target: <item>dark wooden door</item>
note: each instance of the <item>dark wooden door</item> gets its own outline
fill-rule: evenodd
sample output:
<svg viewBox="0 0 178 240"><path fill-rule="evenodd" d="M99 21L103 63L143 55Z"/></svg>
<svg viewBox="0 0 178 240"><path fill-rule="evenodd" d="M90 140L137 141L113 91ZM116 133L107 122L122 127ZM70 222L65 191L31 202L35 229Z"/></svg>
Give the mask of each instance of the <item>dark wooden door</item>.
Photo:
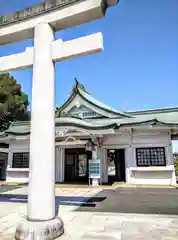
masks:
<svg viewBox="0 0 178 240"><path fill-rule="evenodd" d="M8 154L6 153L1 152L0 155L0 180L6 180L6 170L7 166Z"/></svg>
<svg viewBox="0 0 178 240"><path fill-rule="evenodd" d="M116 170L116 176L117 180L121 181L125 181L126 180L125 169L125 149L120 149L116 150L116 156L115 160Z"/></svg>
<svg viewBox="0 0 178 240"><path fill-rule="evenodd" d="M74 181L76 176L76 156L74 155L66 155L65 158L65 180L68 181Z"/></svg>
<svg viewBox="0 0 178 240"><path fill-rule="evenodd" d="M70 182L87 182L88 180L88 161L91 157L92 153L89 151L85 151L85 149L84 148L80 149L79 148L77 149L66 149L65 154L65 181Z"/></svg>

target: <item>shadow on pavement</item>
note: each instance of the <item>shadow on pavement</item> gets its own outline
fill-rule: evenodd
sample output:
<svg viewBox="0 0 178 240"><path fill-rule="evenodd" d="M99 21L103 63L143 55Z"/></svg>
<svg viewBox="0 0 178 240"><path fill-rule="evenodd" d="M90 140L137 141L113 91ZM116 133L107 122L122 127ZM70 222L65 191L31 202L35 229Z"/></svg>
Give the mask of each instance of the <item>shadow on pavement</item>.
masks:
<svg viewBox="0 0 178 240"><path fill-rule="evenodd" d="M67 206L74 206L75 211L100 212L121 213L146 214L157 214L174 215L178 215L178 189L174 188L165 189L157 188L117 188L114 190L104 190L100 192L94 197L70 196L56 196L56 211L57 213L60 205ZM13 194L0 194L0 203L4 202L7 203L27 203L27 195Z"/></svg>
<svg viewBox="0 0 178 240"><path fill-rule="evenodd" d="M56 213L58 213L58 210L60 205L67 206L72 206L77 207L81 206L89 208L93 208L95 207L95 203L104 201L106 199L102 197L93 197L95 198L87 197L82 197L76 196L78 197L66 196L57 196L55 197L56 205ZM0 203L27 203L28 201L28 197L27 195L17 194L0 194Z"/></svg>

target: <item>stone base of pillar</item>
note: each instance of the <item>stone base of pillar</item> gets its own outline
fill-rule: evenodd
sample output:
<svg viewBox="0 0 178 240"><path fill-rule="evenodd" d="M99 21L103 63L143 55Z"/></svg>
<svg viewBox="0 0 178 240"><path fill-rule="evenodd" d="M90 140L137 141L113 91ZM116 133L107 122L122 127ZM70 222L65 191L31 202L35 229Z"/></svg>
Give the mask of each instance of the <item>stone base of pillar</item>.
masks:
<svg viewBox="0 0 178 240"><path fill-rule="evenodd" d="M55 219L47 221L36 222L32 221L25 220L21 223L19 225L16 230L15 236L15 240L52 240L57 238L61 236L64 232L64 225L62 220L60 217L56 217Z"/></svg>

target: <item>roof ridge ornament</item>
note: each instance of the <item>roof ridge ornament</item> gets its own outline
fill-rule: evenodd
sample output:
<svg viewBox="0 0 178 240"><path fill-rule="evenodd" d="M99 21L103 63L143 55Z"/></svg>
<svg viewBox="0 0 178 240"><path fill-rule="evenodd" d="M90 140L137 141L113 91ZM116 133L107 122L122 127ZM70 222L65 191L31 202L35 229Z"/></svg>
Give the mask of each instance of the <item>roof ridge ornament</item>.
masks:
<svg viewBox="0 0 178 240"><path fill-rule="evenodd" d="M80 82L76 79L78 78L74 78L76 85L77 87L79 83Z"/></svg>
<svg viewBox="0 0 178 240"><path fill-rule="evenodd" d="M84 85L80 83L77 78L74 78L75 82L75 84L72 90L74 93L78 93L79 92L79 88L80 89L85 92L87 93L87 92L84 86L82 86Z"/></svg>

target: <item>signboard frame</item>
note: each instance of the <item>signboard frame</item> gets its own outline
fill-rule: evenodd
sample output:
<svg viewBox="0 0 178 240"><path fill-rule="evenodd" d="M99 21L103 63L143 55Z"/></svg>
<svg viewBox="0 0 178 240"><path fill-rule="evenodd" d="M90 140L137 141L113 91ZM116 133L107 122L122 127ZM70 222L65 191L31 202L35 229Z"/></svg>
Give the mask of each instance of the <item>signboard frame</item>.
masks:
<svg viewBox="0 0 178 240"><path fill-rule="evenodd" d="M89 171L89 185L91 185L90 183L92 179L98 179L100 183L101 181L101 159L99 158L95 159L89 159L89 166L88 164ZM91 169L92 168L94 169Z"/></svg>

